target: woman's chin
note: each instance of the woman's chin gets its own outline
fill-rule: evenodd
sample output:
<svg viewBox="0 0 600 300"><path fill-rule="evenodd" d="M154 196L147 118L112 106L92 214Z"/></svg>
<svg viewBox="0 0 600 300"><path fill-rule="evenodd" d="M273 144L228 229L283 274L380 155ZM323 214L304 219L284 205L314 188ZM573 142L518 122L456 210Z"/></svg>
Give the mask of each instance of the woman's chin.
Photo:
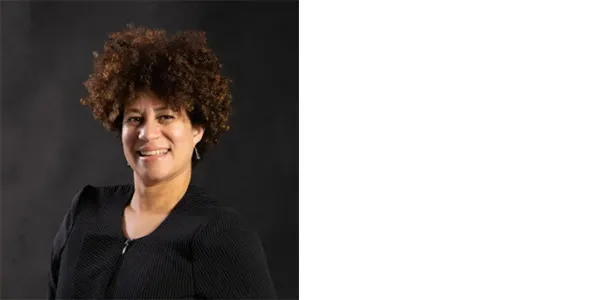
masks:
<svg viewBox="0 0 600 300"><path fill-rule="evenodd" d="M170 173L168 170L156 168L143 168L143 169L137 172L136 172L140 179L144 182L150 183L154 183L162 181L167 179L170 177Z"/></svg>

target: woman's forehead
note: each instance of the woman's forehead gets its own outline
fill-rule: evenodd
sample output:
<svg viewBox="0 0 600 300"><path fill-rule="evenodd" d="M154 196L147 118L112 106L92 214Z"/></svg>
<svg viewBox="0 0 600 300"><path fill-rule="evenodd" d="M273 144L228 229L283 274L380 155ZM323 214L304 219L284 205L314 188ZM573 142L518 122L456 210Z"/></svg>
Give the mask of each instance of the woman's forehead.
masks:
<svg viewBox="0 0 600 300"><path fill-rule="evenodd" d="M159 110L163 110L180 111L167 102L152 96L148 96L144 95L145 96L140 96L135 98L128 101L124 104L124 112L133 111L142 111L150 109L155 111Z"/></svg>
<svg viewBox="0 0 600 300"><path fill-rule="evenodd" d="M160 99L153 95L145 93L141 94L139 94L135 97L126 102L125 105L126 108L133 107L155 107L168 106L166 102Z"/></svg>

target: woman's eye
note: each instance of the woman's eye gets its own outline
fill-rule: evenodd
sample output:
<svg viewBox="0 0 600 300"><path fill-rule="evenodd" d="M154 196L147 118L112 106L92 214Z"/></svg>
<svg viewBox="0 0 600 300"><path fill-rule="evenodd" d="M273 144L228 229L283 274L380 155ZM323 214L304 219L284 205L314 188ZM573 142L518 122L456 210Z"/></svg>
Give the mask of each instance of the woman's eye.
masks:
<svg viewBox="0 0 600 300"><path fill-rule="evenodd" d="M129 117L126 122L129 123L136 122L140 122L141 120L141 118L139 117Z"/></svg>
<svg viewBox="0 0 600 300"><path fill-rule="evenodd" d="M162 120L170 120L174 118L173 116L169 115L163 115L159 116L159 119Z"/></svg>

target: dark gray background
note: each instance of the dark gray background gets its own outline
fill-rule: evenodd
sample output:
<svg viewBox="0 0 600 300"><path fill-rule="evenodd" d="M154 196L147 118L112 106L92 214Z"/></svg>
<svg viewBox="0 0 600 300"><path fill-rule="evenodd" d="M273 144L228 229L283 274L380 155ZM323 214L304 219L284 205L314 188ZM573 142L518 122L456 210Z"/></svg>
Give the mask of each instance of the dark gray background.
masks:
<svg viewBox="0 0 600 300"><path fill-rule="evenodd" d="M101 50L108 33L123 29L128 22L143 26L164 28L170 32L187 29L206 30L209 43L222 61L225 75L231 78L234 106L231 131L224 135L220 144L206 155L206 161L195 169L194 182L205 186L224 203L232 205L249 220L260 233L278 294L282 298L298 298L298 6L297 2L224 3L110 2L103 3L59 2L2 2L1 7L1 231L1 298L40 298L45 296L47 270L52 240L74 194L86 184L101 185L131 182L132 174L126 165L118 139L93 119L88 108L80 105L78 101L86 92L82 84L92 70L92 51Z"/></svg>

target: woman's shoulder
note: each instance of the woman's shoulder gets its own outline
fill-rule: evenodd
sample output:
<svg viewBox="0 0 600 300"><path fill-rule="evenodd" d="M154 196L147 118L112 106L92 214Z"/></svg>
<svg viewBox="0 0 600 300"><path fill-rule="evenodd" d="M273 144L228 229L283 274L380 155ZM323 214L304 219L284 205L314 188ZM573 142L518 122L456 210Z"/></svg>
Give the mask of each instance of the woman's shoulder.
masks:
<svg viewBox="0 0 600 300"><path fill-rule="evenodd" d="M83 198L97 198L108 197L119 194L127 193L133 190L133 186L130 184L108 185L95 185L87 184L78 190L76 196Z"/></svg>
<svg viewBox="0 0 600 300"><path fill-rule="evenodd" d="M219 200L205 189L197 186L190 186L190 188L184 197L189 197L190 206L187 206L186 210L189 216L198 221L202 225L197 229L204 231L213 229L224 230L239 229L248 230L252 230L249 222L237 209Z"/></svg>
<svg viewBox="0 0 600 300"><path fill-rule="evenodd" d="M113 185L98 185L86 184L76 192L71 201L71 211L78 211L83 208L92 206L103 205L111 198L118 197L125 197L132 192L133 187L129 184Z"/></svg>
<svg viewBox="0 0 600 300"><path fill-rule="evenodd" d="M95 185L87 184L79 189L75 196L73 200L76 201L89 201L100 200L105 198L109 198L115 196L125 195L129 193L133 190L133 186L130 184L108 185Z"/></svg>

